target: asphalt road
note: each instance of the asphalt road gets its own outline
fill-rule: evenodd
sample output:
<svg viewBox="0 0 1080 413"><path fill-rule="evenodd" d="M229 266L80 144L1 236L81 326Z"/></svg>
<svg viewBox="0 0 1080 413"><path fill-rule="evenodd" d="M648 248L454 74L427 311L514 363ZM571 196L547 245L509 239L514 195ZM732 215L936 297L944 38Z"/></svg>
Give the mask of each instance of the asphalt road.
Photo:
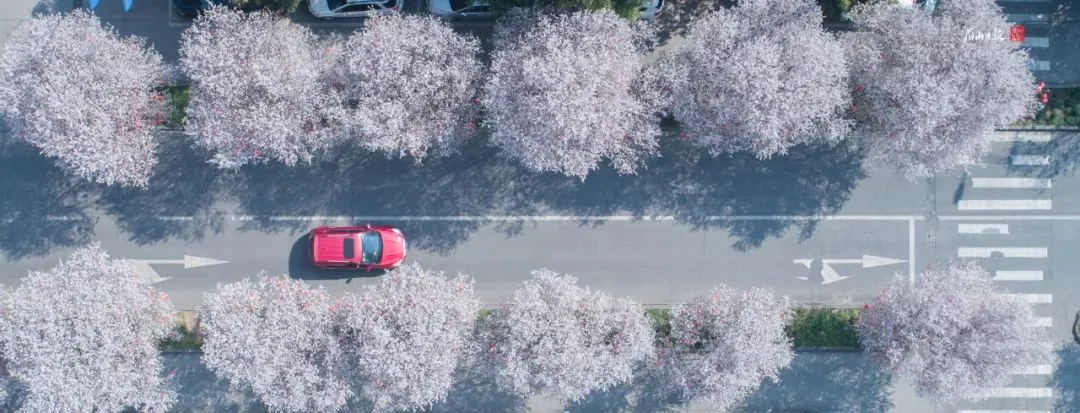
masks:
<svg viewBox="0 0 1080 413"><path fill-rule="evenodd" d="M263 271L288 274L322 284L339 295L378 279L378 273L325 273L307 267L300 240L309 229L326 222L396 223L410 236L409 259L439 270L470 273L483 302L491 305L506 297L535 268L545 267L578 276L582 284L650 304L673 304L722 283L737 287L770 287L804 302L856 304L877 293L893 276L906 277L933 259L976 258L1009 289L1036 304L1041 324L1064 342L1080 299L1074 272L1080 265L1073 253L1080 233L1080 182L1074 173L1080 141L1072 134L1057 134L1048 142L998 142L982 167L912 183L844 148L802 148L785 157L762 161L741 155L712 159L667 138L663 158L652 160L638 176L618 176L606 166L583 182L551 175L535 175L497 157L491 149L477 146L456 157L429 160L422 166L351 151L305 167L256 166L234 173L217 171L205 163L206 154L192 151L181 134L166 134L158 172L147 191L106 188L71 179L35 153L19 147L4 148L0 162L0 283L14 286L27 271L51 267L74 247L99 241L115 256L132 259L176 261L149 265L179 308L194 308L217 283L234 281ZM1024 375L994 400L962 408L1076 411L1070 389L1077 356L1063 349L1063 361L1050 372ZM116 13L119 2L104 1L100 13L126 33L148 34L167 58L174 59L179 32L163 0L136 0L135 12ZM18 0L0 20L0 37L21 18L10 10L29 10L31 2ZM228 262L184 269L184 255ZM904 399L886 411L927 411L923 405ZM1030 389L1052 389L1054 399ZM1017 165L1018 155L1034 165ZM772 399L753 399L764 406Z"/></svg>

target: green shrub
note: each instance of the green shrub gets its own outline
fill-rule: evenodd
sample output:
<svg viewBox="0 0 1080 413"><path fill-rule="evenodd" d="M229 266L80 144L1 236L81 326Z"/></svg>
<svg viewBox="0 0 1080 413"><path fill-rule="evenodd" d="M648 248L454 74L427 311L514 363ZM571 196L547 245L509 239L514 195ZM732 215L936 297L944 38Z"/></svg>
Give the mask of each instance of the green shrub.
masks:
<svg viewBox="0 0 1080 413"><path fill-rule="evenodd" d="M1030 120L1022 121L1016 124L1021 125L1071 126L1080 126L1080 87L1073 87L1069 88L1056 88L1048 89L1049 99L1047 104Z"/></svg>
<svg viewBox="0 0 1080 413"><path fill-rule="evenodd" d="M649 309L645 311L649 317L653 320L656 331L657 338L661 339L670 335L671 331L670 318L671 320L671 311L668 309Z"/></svg>
<svg viewBox="0 0 1080 413"><path fill-rule="evenodd" d="M169 104L169 110L164 124L165 128L178 129L182 128L186 119L186 112L190 99L190 88L187 86L167 86L164 91L166 98Z"/></svg>
<svg viewBox="0 0 1080 413"><path fill-rule="evenodd" d="M787 328L787 333L792 339L795 347L837 347L860 348L858 335L854 327L859 315L858 309L796 309L794 318Z"/></svg>

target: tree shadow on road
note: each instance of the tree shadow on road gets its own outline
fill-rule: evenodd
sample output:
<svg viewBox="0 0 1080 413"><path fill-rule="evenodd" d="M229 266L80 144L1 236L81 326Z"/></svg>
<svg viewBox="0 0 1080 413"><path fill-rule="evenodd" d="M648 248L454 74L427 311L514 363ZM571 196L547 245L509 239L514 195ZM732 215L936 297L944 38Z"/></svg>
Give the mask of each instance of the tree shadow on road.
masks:
<svg viewBox="0 0 1080 413"><path fill-rule="evenodd" d="M265 406L250 392L232 388L223 380L218 377L201 363L200 353L167 353L163 355L163 367L166 372L173 374L173 378L179 386L177 403L168 412L177 413L215 412L228 413L263 413L268 411Z"/></svg>
<svg viewBox="0 0 1080 413"><path fill-rule="evenodd" d="M590 394L580 401L570 403L565 407L565 411L571 413L652 413L671 412L681 410L687 405L680 397L678 390L673 386L671 380L663 375L660 370L649 368L652 366L642 366L636 373L636 377L631 381L614 387L606 391L596 392Z"/></svg>
<svg viewBox="0 0 1080 413"><path fill-rule="evenodd" d="M583 181L552 173L536 174L498 155L498 150L475 141L460 154L425 160L421 165L405 159L391 159L358 150L321 158L309 166L258 165L244 169L234 189L242 212L252 216L242 224L241 230L302 233L319 224L303 219L272 219L271 215L342 217L352 222L397 225L410 239L410 248L447 254L486 224L510 237L522 232L525 222L504 217L549 214L580 216L582 225L600 226L604 221L587 217L626 214L638 217L671 216L695 230L724 230L737 240L732 247L743 251L757 247L769 237L780 237L793 227L798 229L802 240L812 236L818 216L838 213L859 181L865 177L862 154L845 145L796 147L787 155L761 161L746 153L713 158L692 146L669 138L662 145L663 158L653 159L636 175L621 176L605 164Z"/></svg>
<svg viewBox="0 0 1080 413"><path fill-rule="evenodd" d="M585 183L565 179L549 178L534 186L533 199L542 199L556 211L578 215L600 215L628 213L638 216L670 216L695 230L726 230L735 241L733 248L743 251L758 247L768 238L781 236L793 227L798 229L803 241L811 236L819 220L807 218L838 213L860 180L867 177L862 165L864 155L845 144L833 146L802 146L793 148L788 155L761 161L748 154L713 157L693 146L674 139L665 139L661 147L663 157L652 161L635 176L620 176L609 169L594 172Z"/></svg>
<svg viewBox="0 0 1080 413"><path fill-rule="evenodd" d="M30 147L17 142L8 142L0 151L0 251L9 261L48 254L53 248L77 246L89 242L94 233L95 219L87 211L93 199L92 185L83 180L72 177L57 167L52 159L40 155Z"/></svg>
<svg viewBox="0 0 1080 413"><path fill-rule="evenodd" d="M490 370L468 365L464 365L455 372L453 385L446 400L423 411L429 413L477 413L498 412L513 413L526 411L526 400L501 390L497 385L494 376Z"/></svg>
<svg viewBox="0 0 1080 413"><path fill-rule="evenodd" d="M160 146L157 153L158 163L155 167L147 188L102 187L98 206L110 215L114 216L119 227L127 233L131 241L143 245L174 239L189 242L201 240L205 235L221 233L224 225L224 212L217 208L216 202L220 200L223 184L230 177L206 162L210 155L192 148L190 139L178 133L163 133L160 138Z"/></svg>
<svg viewBox="0 0 1080 413"><path fill-rule="evenodd" d="M1070 342L1057 351L1058 363L1053 373L1051 381L1056 397L1054 403L1054 411L1061 413L1080 413L1080 348Z"/></svg>
<svg viewBox="0 0 1080 413"><path fill-rule="evenodd" d="M1008 172L1015 174L1048 179L1067 174L1075 174L1077 166L1080 165L1080 132L1068 132L1066 133L1056 133L1056 137L1049 142L1037 142L1023 141L1014 143L1010 150L1010 156L1023 155L1049 156L1049 163L1045 165L1015 165L1009 161Z"/></svg>
<svg viewBox="0 0 1080 413"><path fill-rule="evenodd" d="M893 408L891 389L892 375L877 367L863 352L833 352L799 351L792 363L781 372L780 383L766 382L744 402L741 411L754 412L778 411L861 412L865 413L886 412Z"/></svg>

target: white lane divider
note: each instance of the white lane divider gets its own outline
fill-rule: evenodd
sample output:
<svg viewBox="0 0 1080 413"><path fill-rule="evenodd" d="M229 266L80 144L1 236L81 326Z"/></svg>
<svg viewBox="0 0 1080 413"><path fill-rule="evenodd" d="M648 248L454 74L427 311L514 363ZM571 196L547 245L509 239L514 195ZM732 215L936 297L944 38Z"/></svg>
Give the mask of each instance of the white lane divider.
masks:
<svg viewBox="0 0 1080 413"><path fill-rule="evenodd" d="M1009 229L1008 224L975 224L961 223L958 227L959 233L964 234L1009 234Z"/></svg>
<svg viewBox="0 0 1080 413"><path fill-rule="evenodd" d="M1032 294L1012 293L1008 293L1004 295L1016 297L1022 301L1028 304L1052 304L1052 294Z"/></svg>
<svg viewBox="0 0 1080 413"><path fill-rule="evenodd" d="M1001 178L976 178L972 178L972 188L979 188L1017 189L1046 189L1051 188L1051 179L1031 178L1019 178L1015 177Z"/></svg>
<svg viewBox="0 0 1080 413"><path fill-rule="evenodd" d="M1043 271L996 271L992 281L1043 281Z"/></svg>
<svg viewBox="0 0 1080 413"><path fill-rule="evenodd" d="M996 252L1007 258L1048 258L1048 248L1038 248L1040 247L1030 248L1000 247L958 247L958 256L962 258L991 258Z"/></svg>
<svg viewBox="0 0 1080 413"><path fill-rule="evenodd" d="M1053 398L1053 393L1052 388L1042 387L1037 388L1015 387L996 387L986 389L985 394L987 397L994 398Z"/></svg>
<svg viewBox="0 0 1080 413"><path fill-rule="evenodd" d="M1049 131L995 131L991 136L991 142L1017 142L1021 141L1042 142L1050 142L1053 137L1053 133Z"/></svg>
<svg viewBox="0 0 1080 413"><path fill-rule="evenodd" d="M964 211L975 211L998 210L1002 211L1011 210L1052 210L1052 203L1050 199L1027 200L961 200L958 204L958 209Z"/></svg>
<svg viewBox="0 0 1080 413"><path fill-rule="evenodd" d="M1050 159L1049 155L1010 155L1010 163L1013 165L1050 165Z"/></svg>
<svg viewBox="0 0 1080 413"><path fill-rule="evenodd" d="M1011 374L1020 375L1048 375L1052 374L1052 369L1053 369L1051 365L1032 365L1018 368L1011 372Z"/></svg>
<svg viewBox="0 0 1080 413"><path fill-rule="evenodd" d="M1051 413L1051 411L1047 410L958 410L957 413Z"/></svg>

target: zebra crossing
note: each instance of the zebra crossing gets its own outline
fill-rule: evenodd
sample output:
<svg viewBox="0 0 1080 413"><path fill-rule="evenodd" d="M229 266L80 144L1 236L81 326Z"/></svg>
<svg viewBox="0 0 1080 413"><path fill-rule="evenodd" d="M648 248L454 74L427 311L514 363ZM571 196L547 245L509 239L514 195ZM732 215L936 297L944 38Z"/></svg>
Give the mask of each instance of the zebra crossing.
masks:
<svg viewBox="0 0 1080 413"><path fill-rule="evenodd" d="M1009 170L1050 164L1050 155L1038 153L1039 143L1049 142L1053 135L1048 132L997 132L993 149L1008 151L1016 142L1035 148L1034 152L1015 154L987 161L987 166L968 170L967 184L969 188L957 203L960 214L978 215L978 219L953 221L941 228L957 234L957 244L950 247L957 258L976 260L993 275L993 281L1008 290L1008 294L1033 305L1037 317L1031 327L1045 329L1054 327L1051 305L1055 296L1046 283L1052 278L1050 257L1053 223L1044 221L994 220L995 214L1014 216L1029 212L1045 214L1052 209L1053 179L1009 174ZM962 403L956 413L1048 413L1052 411L1054 390L1050 384L1054 367L1050 365L1022 366L1014 372L1010 386L985 389L987 399Z"/></svg>
<svg viewBox="0 0 1080 413"><path fill-rule="evenodd" d="M1055 4L1049 0L1009 0L997 2L1005 12L1007 21L1013 24L1022 26L1024 33L1023 47L1027 49L1031 58L1030 67L1036 78L1043 78L1051 69L1051 63L1049 59L1050 35L1051 18L1055 10Z"/></svg>

